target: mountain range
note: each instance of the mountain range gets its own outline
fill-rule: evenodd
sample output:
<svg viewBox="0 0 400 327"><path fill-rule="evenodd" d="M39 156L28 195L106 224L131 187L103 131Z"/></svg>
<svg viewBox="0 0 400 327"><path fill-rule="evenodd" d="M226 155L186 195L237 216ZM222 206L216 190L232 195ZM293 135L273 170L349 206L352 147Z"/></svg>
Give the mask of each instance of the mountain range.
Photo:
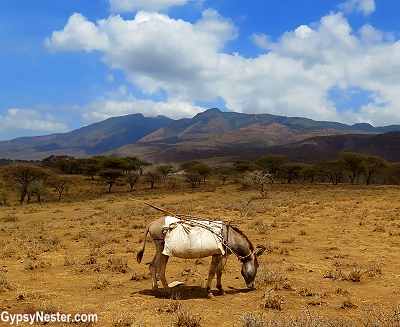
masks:
<svg viewBox="0 0 400 327"><path fill-rule="evenodd" d="M218 162L231 162L237 160L254 160L263 155L273 153L286 155L291 161L311 163L320 160L338 158L340 151L352 151L379 156L390 161L400 162L400 151L396 151L400 140L400 125L377 127L364 123L350 125L334 122L319 121L298 117L287 117L268 114L247 114L232 112L223 112L213 107L191 118L175 120L163 116L145 117L141 114L134 114L112 118L66 133L60 133L34 137L26 137L0 142L0 157L11 159L38 160L51 155L67 155L75 157L89 157L101 154L112 156L136 156L154 163L179 162L201 159Z"/></svg>

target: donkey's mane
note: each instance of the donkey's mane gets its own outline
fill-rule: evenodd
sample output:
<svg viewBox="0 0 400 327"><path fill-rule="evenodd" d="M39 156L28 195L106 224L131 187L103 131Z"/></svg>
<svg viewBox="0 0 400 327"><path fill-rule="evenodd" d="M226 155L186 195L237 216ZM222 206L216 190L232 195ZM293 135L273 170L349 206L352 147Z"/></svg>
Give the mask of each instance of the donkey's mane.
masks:
<svg viewBox="0 0 400 327"><path fill-rule="evenodd" d="M233 229L233 230L239 234L248 242L250 250L253 251L254 251L254 247L252 243L244 233L244 232L237 227L235 226L229 225L227 226Z"/></svg>

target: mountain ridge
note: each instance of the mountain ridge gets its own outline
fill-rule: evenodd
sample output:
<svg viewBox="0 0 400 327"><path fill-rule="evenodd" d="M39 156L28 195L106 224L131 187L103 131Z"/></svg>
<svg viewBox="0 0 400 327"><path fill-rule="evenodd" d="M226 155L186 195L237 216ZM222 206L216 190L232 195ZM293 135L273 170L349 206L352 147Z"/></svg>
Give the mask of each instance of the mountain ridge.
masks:
<svg viewBox="0 0 400 327"><path fill-rule="evenodd" d="M400 125L375 127L367 123L359 123L352 125L335 122L316 121L307 118L279 116L270 114L248 114L233 112L224 112L216 108L211 108L192 117L175 120L164 116L146 117L139 113L110 118L66 133L59 133L34 137L25 137L0 142L0 157L12 159L41 159L50 155L69 155L75 157L89 157L100 154L116 156L136 155L152 162L183 161L187 158L194 159L204 159L208 156L217 157L232 157L255 156L261 153L281 152L290 154L298 160L302 151L305 159L315 156L312 151L324 157L329 153L331 157L342 149L351 149L346 143L359 143L363 139L390 132L400 131ZM392 160L398 158L389 139L384 137L373 139L383 143L385 152L374 150L366 144L364 149L372 153L381 153L385 159ZM317 144L324 144L327 149L323 151L319 150ZM331 144L323 138L331 138ZM397 135L391 134L397 141ZM363 148L359 146L352 150ZM332 152L328 151L331 146ZM341 149L337 147L342 144Z"/></svg>

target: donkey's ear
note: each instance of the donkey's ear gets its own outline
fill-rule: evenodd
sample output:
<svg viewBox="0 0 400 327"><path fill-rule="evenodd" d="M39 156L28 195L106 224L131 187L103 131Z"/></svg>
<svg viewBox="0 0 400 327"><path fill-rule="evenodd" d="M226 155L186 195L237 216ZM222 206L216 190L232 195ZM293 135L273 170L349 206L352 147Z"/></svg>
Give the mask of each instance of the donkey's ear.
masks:
<svg viewBox="0 0 400 327"><path fill-rule="evenodd" d="M256 258L257 257L261 256L265 251L267 249L265 247L261 247L255 254Z"/></svg>

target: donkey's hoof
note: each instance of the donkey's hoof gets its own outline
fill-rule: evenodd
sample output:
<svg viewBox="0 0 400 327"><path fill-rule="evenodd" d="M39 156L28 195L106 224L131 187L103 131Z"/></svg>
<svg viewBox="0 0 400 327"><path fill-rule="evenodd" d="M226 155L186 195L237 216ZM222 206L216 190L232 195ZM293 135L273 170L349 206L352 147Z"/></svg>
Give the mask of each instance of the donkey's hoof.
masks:
<svg viewBox="0 0 400 327"><path fill-rule="evenodd" d="M208 300L209 299L213 299L214 297L213 293L211 292L210 291L207 295Z"/></svg>
<svg viewBox="0 0 400 327"><path fill-rule="evenodd" d="M226 292L221 288L220 290L219 288L218 294L222 296L225 296L226 294Z"/></svg>

